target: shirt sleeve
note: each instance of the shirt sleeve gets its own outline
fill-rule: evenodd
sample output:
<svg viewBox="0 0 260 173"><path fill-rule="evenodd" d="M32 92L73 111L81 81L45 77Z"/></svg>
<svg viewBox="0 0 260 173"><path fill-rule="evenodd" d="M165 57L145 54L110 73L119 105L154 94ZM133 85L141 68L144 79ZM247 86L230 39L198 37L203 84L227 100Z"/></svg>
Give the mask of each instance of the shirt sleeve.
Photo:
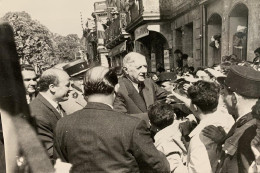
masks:
<svg viewBox="0 0 260 173"><path fill-rule="evenodd" d="M211 166L208 155L207 151L203 143L200 141L199 136L199 135L192 137L189 147L188 162L188 172L191 173L211 173L212 171Z"/></svg>

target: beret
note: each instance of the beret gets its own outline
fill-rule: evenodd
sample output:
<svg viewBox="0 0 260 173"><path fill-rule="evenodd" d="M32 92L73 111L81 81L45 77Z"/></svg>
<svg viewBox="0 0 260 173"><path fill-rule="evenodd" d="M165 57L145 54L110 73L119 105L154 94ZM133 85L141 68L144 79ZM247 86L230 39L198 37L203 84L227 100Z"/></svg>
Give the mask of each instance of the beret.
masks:
<svg viewBox="0 0 260 173"><path fill-rule="evenodd" d="M159 74L158 77L158 81L157 82L159 83L167 81L173 81L177 79L177 77L175 73L173 72L163 72Z"/></svg>

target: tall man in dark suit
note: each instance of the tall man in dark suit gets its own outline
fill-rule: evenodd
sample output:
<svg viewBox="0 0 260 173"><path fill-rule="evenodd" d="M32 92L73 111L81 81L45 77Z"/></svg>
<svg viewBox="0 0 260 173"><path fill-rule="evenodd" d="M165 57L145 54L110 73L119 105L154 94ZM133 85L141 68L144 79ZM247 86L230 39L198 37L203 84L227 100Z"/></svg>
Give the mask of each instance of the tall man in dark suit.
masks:
<svg viewBox="0 0 260 173"><path fill-rule="evenodd" d="M153 80L149 78L146 78L147 70L147 65L146 58L141 54L133 52L127 54L124 58L123 63L123 68L126 76L119 79L119 89L116 98L114 102L114 110L125 113L134 114L142 113L147 112L147 108L155 102L156 100L165 99L169 93L165 90L161 88L153 82Z"/></svg>
<svg viewBox="0 0 260 173"><path fill-rule="evenodd" d="M88 105L85 108L63 118L58 123L55 131L54 148L54 155L62 159L62 161L68 162L72 164L71 172L137 172L143 171L158 172L169 172L169 164L164 155L155 148L144 120L143 120L114 111L112 106L115 96L114 92L118 81L116 73L106 67L99 66L89 69L86 73L84 79L84 93L87 98Z"/></svg>
<svg viewBox="0 0 260 173"><path fill-rule="evenodd" d="M59 119L65 115L65 113L59 103L59 102L66 101L68 97L70 90L70 83L69 79L70 79L69 75L64 71L59 69L49 69L44 72L41 77L39 81L39 93L35 99L29 104L32 116L35 116L38 135L47 151L51 159L53 158L53 134L56 124Z"/></svg>

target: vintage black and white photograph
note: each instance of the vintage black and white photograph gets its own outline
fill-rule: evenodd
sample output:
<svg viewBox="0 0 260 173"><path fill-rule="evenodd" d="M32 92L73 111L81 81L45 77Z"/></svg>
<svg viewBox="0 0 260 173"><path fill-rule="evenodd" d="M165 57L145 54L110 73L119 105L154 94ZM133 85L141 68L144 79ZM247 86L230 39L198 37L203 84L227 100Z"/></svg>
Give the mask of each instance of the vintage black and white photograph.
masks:
<svg viewBox="0 0 260 173"><path fill-rule="evenodd" d="M0 0L0 173L217 173L260 173L260 5L260 0L73 0Z"/></svg>

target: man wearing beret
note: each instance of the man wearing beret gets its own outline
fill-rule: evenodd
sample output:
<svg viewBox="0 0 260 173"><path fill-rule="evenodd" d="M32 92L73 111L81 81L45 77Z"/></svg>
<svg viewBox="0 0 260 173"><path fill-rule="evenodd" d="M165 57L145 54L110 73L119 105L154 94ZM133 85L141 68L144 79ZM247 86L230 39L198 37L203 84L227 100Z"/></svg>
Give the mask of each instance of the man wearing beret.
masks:
<svg viewBox="0 0 260 173"><path fill-rule="evenodd" d="M234 116L236 122L226 136L222 140L218 140L221 147L219 153L220 153L217 167L216 172L232 173L243 172L248 172L249 167L255 159L255 158L250 146L250 143L256 134L256 122L251 113L251 109L252 107L260 96L260 72L254 70L253 68L241 66L231 66L229 73L225 79L221 81L218 81L224 85L224 101L230 114ZM211 127L213 126L204 128L204 135L214 140L220 139L221 133L218 127Z"/></svg>
<svg viewBox="0 0 260 173"><path fill-rule="evenodd" d="M69 94L69 99L66 101L61 103L61 104L63 108L66 112L67 114L71 114L79 110L83 109L86 105L87 103L83 95L83 77L88 68L88 65L86 61L81 59L79 59L68 64L63 67L64 71L65 71L69 74L71 82L71 88L73 89Z"/></svg>

